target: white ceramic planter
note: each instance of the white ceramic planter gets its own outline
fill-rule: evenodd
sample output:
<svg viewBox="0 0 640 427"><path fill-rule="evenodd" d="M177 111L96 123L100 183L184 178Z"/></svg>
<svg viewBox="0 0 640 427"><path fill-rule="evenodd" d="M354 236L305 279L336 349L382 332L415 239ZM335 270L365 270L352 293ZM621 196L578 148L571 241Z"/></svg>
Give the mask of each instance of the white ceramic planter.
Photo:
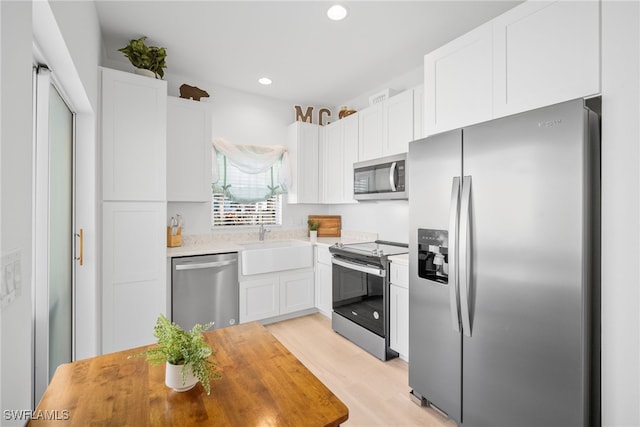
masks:
<svg viewBox="0 0 640 427"><path fill-rule="evenodd" d="M166 365L165 380L165 384L169 387L176 391L181 392L187 391L193 388L197 384L198 380L193 374L190 367L187 367L187 371L188 370L185 382L183 384L182 377L182 369L183 365L174 365L167 362Z"/></svg>
<svg viewBox="0 0 640 427"><path fill-rule="evenodd" d="M316 230L311 230L309 231L310 235L310 242L314 243L317 242L317 237L318 231Z"/></svg>
<svg viewBox="0 0 640 427"><path fill-rule="evenodd" d="M156 78L156 76L154 72L150 70L138 68L136 68L134 72L137 74L153 78Z"/></svg>

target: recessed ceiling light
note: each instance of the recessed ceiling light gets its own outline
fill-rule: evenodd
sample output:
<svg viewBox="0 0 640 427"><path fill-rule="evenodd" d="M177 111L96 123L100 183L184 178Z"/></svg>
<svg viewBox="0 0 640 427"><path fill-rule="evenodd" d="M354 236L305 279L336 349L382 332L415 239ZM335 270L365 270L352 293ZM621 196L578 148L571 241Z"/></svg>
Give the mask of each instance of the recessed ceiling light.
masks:
<svg viewBox="0 0 640 427"><path fill-rule="evenodd" d="M337 21L341 20L345 18L347 14L347 12L346 8L340 5L334 5L329 8L327 12L327 16L332 20Z"/></svg>
<svg viewBox="0 0 640 427"><path fill-rule="evenodd" d="M259 79L258 82L263 85L268 85L272 84L272 80L266 77L263 77Z"/></svg>

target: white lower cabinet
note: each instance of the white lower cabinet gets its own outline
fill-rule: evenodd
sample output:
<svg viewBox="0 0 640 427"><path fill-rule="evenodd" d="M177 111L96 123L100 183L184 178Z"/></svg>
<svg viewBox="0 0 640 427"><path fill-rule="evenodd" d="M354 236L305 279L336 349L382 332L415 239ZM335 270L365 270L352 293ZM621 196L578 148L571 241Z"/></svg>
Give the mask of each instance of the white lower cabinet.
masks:
<svg viewBox="0 0 640 427"><path fill-rule="evenodd" d="M393 350L397 351L402 359L408 361L409 347L409 304L408 281L408 266L398 263L392 262L390 270L391 277L390 290L390 346Z"/></svg>
<svg viewBox="0 0 640 427"><path fill-rule="evenodd" d="M285 275L280 276L280 288L279 297L280 301L279 308L280 314L286 314L314 307L314 281L313 272L299 274Z"/></svg>
<svg viewBox="0 0 640 427"><path fill-rule="evenodd" d="M314 308L314 278L313 271L309 271L260 275L260 277L240 281L239 299L240 323L266 319L307 309Z"/></svg>
<svg viewBox="0 0 640 427"><path fill-rule="evenodd" d="M316 306L320 312L327 317L331 318L332 306L332 272L331 255L327 246L323 245L316 245L316 266L315 279L316 301Z"/></svg>
<svg viewBox="0 0 640 427"><path fill-rule="evenodd" d="M239 300L240 310L240 322L243 323L267 318L276 316L280 314L279 307L280 302L279 295L280 288L278 276L271 276L267 278L249 280L240 282Z"/></svg>
<svg viewBox="0 0 640 427"><path fill-rule="evenodd" d="M165 228L166 202L103 202L103 209L102 336L102 352L107 353L148 344L155 341L153 333L157 317L161 314L166 314L166 233Z"/></svg>

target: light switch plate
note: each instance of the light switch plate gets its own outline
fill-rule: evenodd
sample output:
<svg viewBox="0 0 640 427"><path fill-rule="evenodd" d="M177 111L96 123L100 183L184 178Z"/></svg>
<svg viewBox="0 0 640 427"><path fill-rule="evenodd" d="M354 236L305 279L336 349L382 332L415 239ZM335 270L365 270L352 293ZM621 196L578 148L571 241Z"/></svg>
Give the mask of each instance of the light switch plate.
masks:
<svg viewBox="0 0 640 427"><path fill-rule="evenodd" d="M11 304L21 293L22 282L21 259L21 250L17 249L2 255L0 264L1 269L0 300L0 307L4 308Z"/></svg>

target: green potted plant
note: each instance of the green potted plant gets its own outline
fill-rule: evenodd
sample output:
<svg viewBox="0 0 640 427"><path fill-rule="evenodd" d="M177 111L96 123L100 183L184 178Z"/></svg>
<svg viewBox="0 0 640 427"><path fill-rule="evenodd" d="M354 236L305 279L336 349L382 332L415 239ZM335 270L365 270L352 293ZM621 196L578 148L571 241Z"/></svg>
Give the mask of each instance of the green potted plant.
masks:
<svg viewBox="0 0 640 427"><path fill-rule="evenodd" d="M317 238L318 230L320 226L320 222L309 219L308 224L310 240L313 242L317 241Z"/></svg>
<svg viewBox="0 0 640 427"><path fill-rule="evenodd" d="M162 47L150 46L145 45L146 35L138 39L133 39L124 47L117 50L121 52L126 56L137 70L147 70L153 74L156 79L158 76L162 79L164 75L163 69L167 67L165 60L166 56L166 49Z"/></svg>
<svg viewBox="0 0 640 427"><path fill-rule="evenodd" d="M202 332L210 328L214 322L204 325L197 324L189 331L185 331L178 325L168 320L164 315L160 315L154 328L154 335L158 340L157 345L143 352L135 354L129 357L146 356L148 362L156 366L166 361L165 384L177 391L186 391L194 387L198 381L202 384L207 394L210 394L210 380L221 378L220 374L217 370L217 364L209 358L216 354L206 342Z"/></svg>

